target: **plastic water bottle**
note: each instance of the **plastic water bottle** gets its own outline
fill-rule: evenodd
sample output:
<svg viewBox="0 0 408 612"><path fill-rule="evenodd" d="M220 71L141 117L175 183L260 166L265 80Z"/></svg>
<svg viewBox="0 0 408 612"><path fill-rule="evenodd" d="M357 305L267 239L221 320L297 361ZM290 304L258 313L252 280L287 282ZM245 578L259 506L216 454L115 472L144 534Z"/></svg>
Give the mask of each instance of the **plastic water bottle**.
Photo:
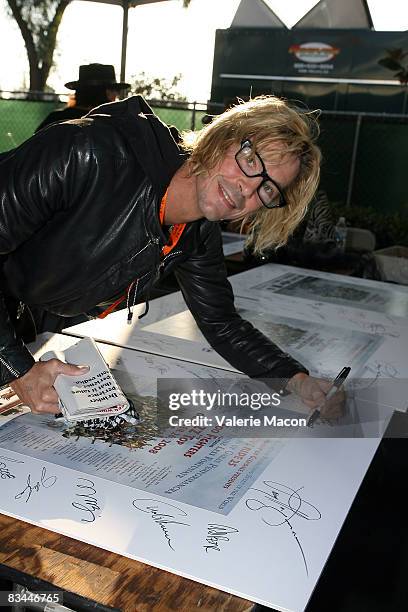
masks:
<svg viewBox="0 0 408 612"><path fill-rule="evenodd" d="M340 217L335 227L336 242L338 249L342 252L344 252L346 247L347 231L347 227L345 217Z"/></svg>

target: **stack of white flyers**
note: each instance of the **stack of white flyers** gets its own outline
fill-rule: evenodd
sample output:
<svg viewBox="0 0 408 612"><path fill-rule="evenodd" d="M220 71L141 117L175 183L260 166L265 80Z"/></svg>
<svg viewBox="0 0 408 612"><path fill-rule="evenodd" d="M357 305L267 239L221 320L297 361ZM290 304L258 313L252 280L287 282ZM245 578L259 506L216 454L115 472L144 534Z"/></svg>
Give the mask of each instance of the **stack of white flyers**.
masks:
<svg viewBox="0 0 408 612"><path fill-rule="evenodd" d="M67 363L77 365L89 365L89 371L82 375L74 376L61 374L57 376L54 385L59 397L59 402L61 411L67 421L81 421L99 418L105 418L121 414L128 410L130 406L129 402L113 376L108 366L94 341L90 338L85 338L63 351L54 351L48 352L41 356L40 360L45 361L55 358Z"/></svg>

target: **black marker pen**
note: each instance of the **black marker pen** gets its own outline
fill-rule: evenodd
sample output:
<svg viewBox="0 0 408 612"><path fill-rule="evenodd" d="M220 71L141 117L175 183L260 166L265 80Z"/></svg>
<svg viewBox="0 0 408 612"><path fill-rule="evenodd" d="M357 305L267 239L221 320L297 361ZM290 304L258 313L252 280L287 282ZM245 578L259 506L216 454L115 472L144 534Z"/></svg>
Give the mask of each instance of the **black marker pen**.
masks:
<svg viewBox="0 0 408 612"><path fill-rule="evenodd" d="M314 423L320 416L321 410L329 399L338 391L345 381L351 370L351 367L344 367L336 377L333 382L331 387L327 394L324 402L317 408L313 412L309 418L307 424L308 427L312 427Z"/></svg>

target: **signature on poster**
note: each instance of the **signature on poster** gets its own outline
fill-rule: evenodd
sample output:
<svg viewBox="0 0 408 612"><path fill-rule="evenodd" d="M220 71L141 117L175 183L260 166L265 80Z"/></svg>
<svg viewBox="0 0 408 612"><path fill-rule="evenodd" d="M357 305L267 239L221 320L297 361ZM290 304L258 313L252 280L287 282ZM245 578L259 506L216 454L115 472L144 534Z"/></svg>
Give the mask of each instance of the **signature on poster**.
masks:
<svg viewBox="0 0 408 612"><path fill-rule="evenodd" d="M381 378L394 378L396 379L400 377L400 373L398 369L393 362L384 362L374 361L374 362L366 366L366 371L371 373L375 376L374 382Z"/></svg>
<svg viewBox="0 0 408 612"><path fill-rule="evenodd" d="M173 538L169 525L175 525L190 526L190 524L184 522L176 519L179 519L188 516L186 512L175 505L150 498L139 498L132 501L133 507L142 512L149 514L154 523L156 523L161 529L169 547L174 551L173 542Z"/></svg>
<svg viewBox="0 0 408 612"><path fill-rule="evenodd" d="M0 479L3 480L9 479L13 479L16 477L11 471L11 467L7 464L12 463L16 463L21 464L25 462L8 457L4 456L0 456Z"/></svg>
<svg viewBox="0 0 408 612"><path fill-rule="evenodd" d="M57 476L47 476L47 467L42 467L40 479L36 481L32 481L31 474L28 474L26 481L26 485L24 489L19 493L15 497L16 500L23 499L26 495L25 504L29 501L31 497L34 492L38 493L44 488L50 488L55 484L57 480Z"/></svg>
<svg viewBox="0 0 408 612"><path fill-rule="evenodd" d="M207 527L207 535L206 540L207 544L203 546L207 554L209 550L213 550L221 553L220 542L226 542L231 541L229 535L239 533L239 530L231 526L209 523Z"/></svg>
<svg viewBox="0 0 408 612"><path fill-rule="evenodd" d="M298 536L293 525L296 519L308 520L319 520L322 516L319 510L311 503L302 499L299 493L303 487L295 489L283 484L268 480L263 482L264 489L252 488L247 492L252 496L246 498L245 505L248 510L258 513L262 522L271 527L275 527L286 526L289 530L295 541L300 551L307 575L309 574L306 555Z"/></svg>
<svg viewBox="0 0 408 612"><path fill-rule="evenodd" d="M79 477L76 486L77 491L74 496L78 499L71 504L75 509L80 511L83 515L81 518L81 522L95 522L97 512L101 510L97 497L96 498L97 492L94 482L87 478Z"/></svg>

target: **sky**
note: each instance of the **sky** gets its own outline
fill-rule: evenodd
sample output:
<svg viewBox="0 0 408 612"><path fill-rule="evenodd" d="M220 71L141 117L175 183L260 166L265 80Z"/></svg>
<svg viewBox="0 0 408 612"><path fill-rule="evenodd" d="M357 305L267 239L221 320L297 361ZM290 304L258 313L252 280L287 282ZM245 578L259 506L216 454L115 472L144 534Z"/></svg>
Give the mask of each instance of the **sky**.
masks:
<svg viewBox="0 0 408 612"><path fill-rule="evenodd" d="M143 71L152 76L169 78L180 72L183 76L178 89L191 101L206 102L210 95L215 32L217 28L228 28L241 0L192 0L189 9L183 9L181 0L169 0L149 5L143 5L129 10L127 61L126 80ZM53 69L47 83L59 93L68 93L64 86L65 82L78 79L78 65L94 62L113 64L119 80L121 51L122 13L121 7L81 0L75 0L67 6L59 31ZM28 64L24 44L18 27L6 14L6 0L0 0L0 90L22 90L28 87ZM408 30L408 3L403 0L368 0L375 28L379 30ZM316 4L316 0L266 0L278 17L289 27L293 25Z"/></svg>

